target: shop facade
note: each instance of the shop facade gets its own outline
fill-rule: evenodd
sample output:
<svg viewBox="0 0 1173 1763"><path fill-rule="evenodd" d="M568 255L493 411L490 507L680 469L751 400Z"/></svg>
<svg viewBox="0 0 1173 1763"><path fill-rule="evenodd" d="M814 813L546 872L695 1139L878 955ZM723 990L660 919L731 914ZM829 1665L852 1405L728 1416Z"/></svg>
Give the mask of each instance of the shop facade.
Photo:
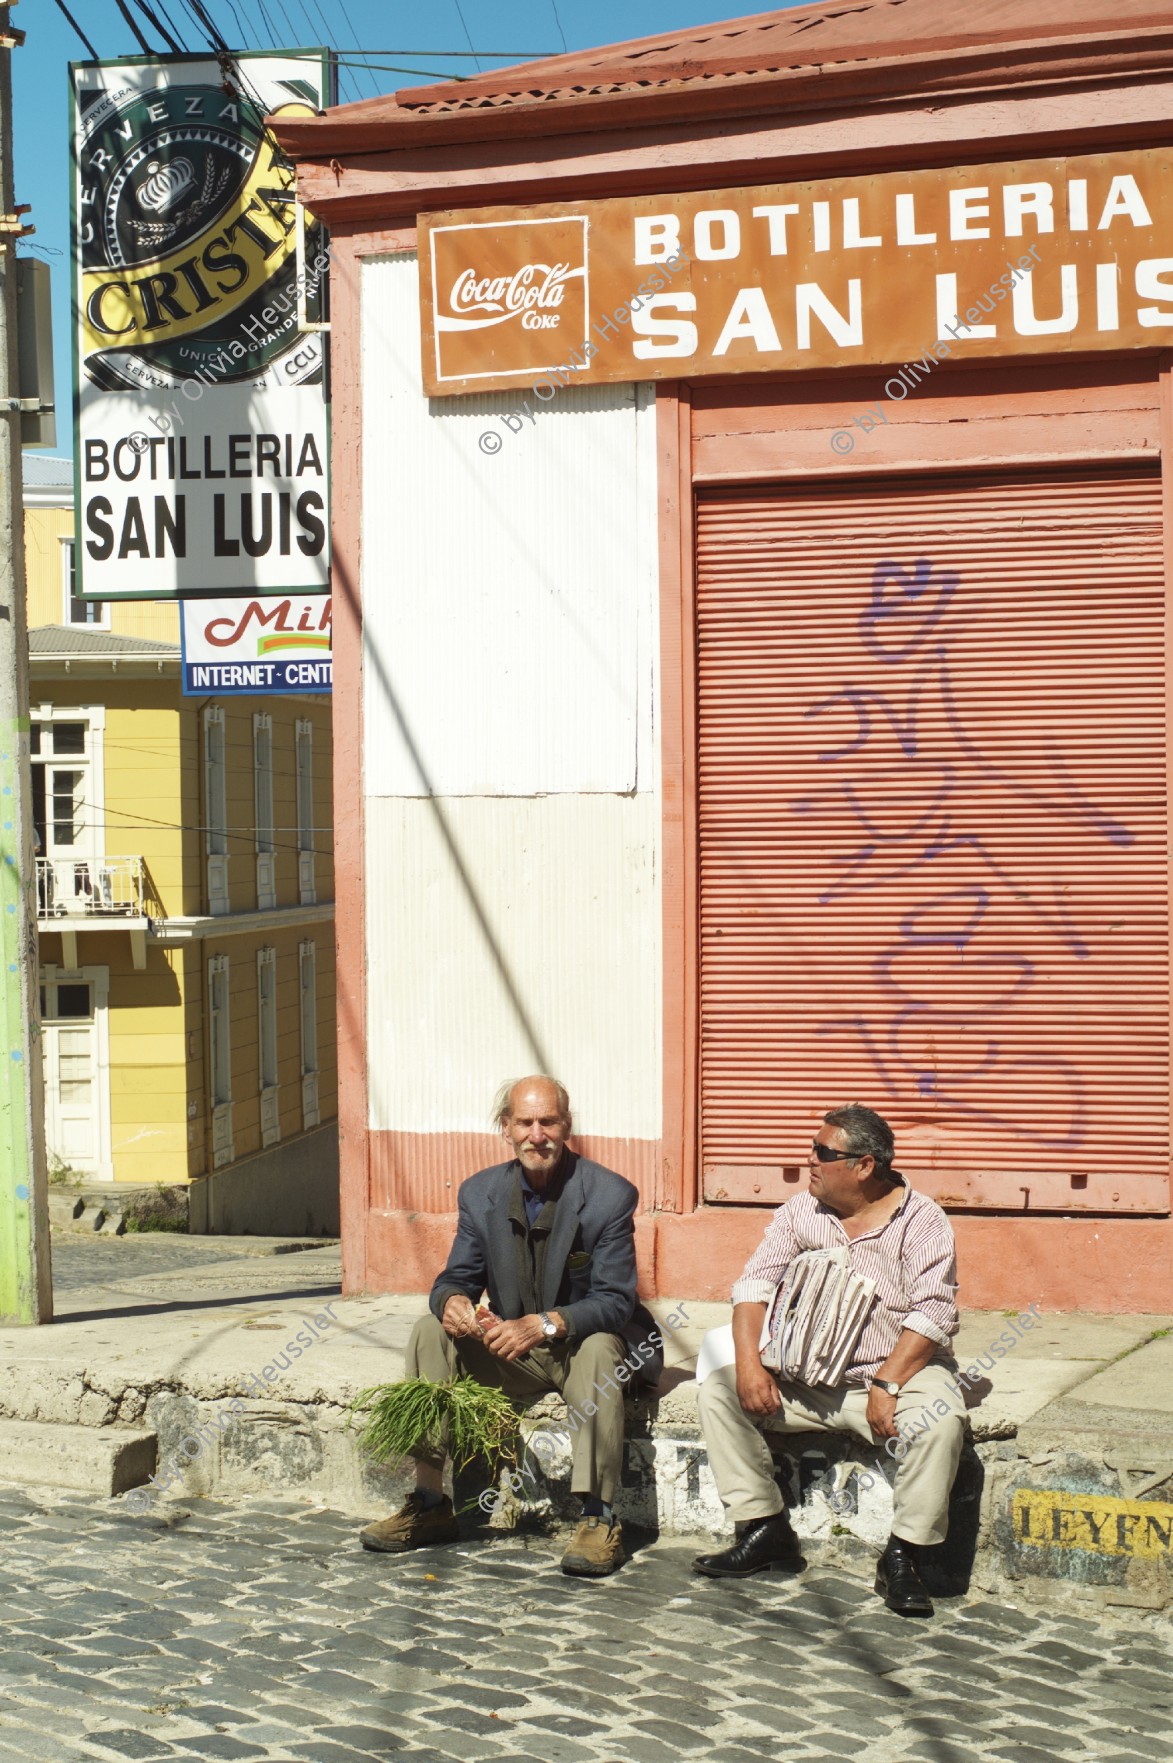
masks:
<svg viewBox="0 0 1173 1763"><path fill-rule="evenodd" d="M422 1289L448 1249L460 1179L498 1154L485 1117L500 1079L552 1068L572 1090L582 1148L638 1183L640 1276L648 1293L723 1298L771 1210L802 1184L805 1147L824 1107L865 1099L893 1120L902 1168L954 1216L968 1305L1160 1311L1171 1288L1167 653L1173 279L1173 32L1156 7L1129 0L1106 26L1084 0L1008 25L1004 7L909 0L851 11L818 5L353 105L277 131L298 162L301 195L331 230L336 834L344 1276L348 1289Z"/></svg>

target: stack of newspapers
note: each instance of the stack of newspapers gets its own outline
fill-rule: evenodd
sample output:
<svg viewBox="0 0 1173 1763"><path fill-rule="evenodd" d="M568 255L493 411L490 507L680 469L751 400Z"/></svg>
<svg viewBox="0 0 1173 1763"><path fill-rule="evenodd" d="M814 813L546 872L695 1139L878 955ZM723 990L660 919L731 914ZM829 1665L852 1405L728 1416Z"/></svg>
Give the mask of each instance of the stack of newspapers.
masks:
<svg viewBox="0 0 1173 1763"><path fill-rule="evenodd" d="M811 1385L835 1385L842 1382L875 1297L876 1282L859 1276L852 1267L846 1246L806 1250L794 1259L768 1308L759 1345L763 1364L784 1380Z"/></svg>

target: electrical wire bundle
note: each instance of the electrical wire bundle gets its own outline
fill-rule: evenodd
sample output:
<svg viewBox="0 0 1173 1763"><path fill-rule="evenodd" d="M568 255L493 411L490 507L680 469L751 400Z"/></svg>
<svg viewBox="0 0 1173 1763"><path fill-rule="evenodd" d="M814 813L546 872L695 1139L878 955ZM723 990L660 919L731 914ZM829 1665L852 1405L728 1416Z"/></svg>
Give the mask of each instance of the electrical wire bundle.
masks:
<svg viewBox="0 0 1173 1763"><path fill-rule="evenodd" d="M216 0L226 5L235 26L238 47L232 48L206 0L129 0L113 0L144 55L202 53L206 48L218 59L225 79L249 96L247 77L237 58L242 49L284 50L309 31L310 39L321 39L329 49L332 64L337 68L340 91L348 87L350 100L359 101L365 96L379 96L387 82L380 82L379 74L404 74L436 80L464 77L384 59L405 54L399 49L363 49L346 0L337 0L353 45L344 49L334 39L320 0L231 0ZM432 59L472 59L479 73L482 60L526 60L539 58L551 51L476 51L459 0L453 0L469 51L417 51L413 53ZM103 58L64 0L54 2L94 60ZM555 0L549 0L564 51L568 48ZM296 23L292 13L300 11L305 26ZM361 76L365 74L370 93L362 91ZM186 38L193 31L198 40L192 45Z"/></svg>

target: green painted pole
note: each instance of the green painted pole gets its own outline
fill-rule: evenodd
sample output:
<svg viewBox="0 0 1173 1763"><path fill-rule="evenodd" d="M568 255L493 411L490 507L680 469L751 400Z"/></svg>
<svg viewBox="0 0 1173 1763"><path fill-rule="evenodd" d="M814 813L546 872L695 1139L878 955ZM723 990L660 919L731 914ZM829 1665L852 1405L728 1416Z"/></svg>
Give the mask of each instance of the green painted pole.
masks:
<svg viewBox="0 0 1173 1763"><path fill-rule="evenodd" d="M11 47L0 46L0 749L0 967L4 984L0 1025L0 1326L51 1321L52 1299L37 974L36 875L30 808L28 673L17 341L16 242L18 237L12 161ZM9 7L0 3L0 35L9 40Z"/></svg>

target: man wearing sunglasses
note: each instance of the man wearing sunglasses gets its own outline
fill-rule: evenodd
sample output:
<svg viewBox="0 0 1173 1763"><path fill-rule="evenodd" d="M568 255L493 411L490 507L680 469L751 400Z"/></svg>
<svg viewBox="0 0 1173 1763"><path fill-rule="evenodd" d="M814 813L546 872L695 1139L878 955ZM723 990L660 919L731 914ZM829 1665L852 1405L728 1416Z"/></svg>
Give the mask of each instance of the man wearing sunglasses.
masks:
<svg viewBox="0 0 1173 1763"><path fill-rule="evenodd" d="M797 1571L804 1565L776 1480L765 1432L846 1431L872 1443L894 1441L895 1473L893 1531L877 1567L876 1590L901 1615L932 1615L932 1606L917 1569L916 1550L945 1540L949 1497L962 1447L965 1414L950 1345L958 1326L954 1237L946 1215L934 1201L913 1191L893 1165L892 1128L873 1110L856 1103L827 1113L808 1154L809 1188L781 1206L732 1291L735 1363L711 1371L700 1386L699 1415L720 1495L736 1526L731 1547L696 1558L695 1570L712 1577L740 1577L768 1568ZM875 1296L838 1385L784 1382L761 1363L760 1344L768 1307L795 1257L807 1250L847 1247L852 1272L875 1283ZM901 1422L928 1412L933 1418L908 1445L901 1437Z"/></svg>

